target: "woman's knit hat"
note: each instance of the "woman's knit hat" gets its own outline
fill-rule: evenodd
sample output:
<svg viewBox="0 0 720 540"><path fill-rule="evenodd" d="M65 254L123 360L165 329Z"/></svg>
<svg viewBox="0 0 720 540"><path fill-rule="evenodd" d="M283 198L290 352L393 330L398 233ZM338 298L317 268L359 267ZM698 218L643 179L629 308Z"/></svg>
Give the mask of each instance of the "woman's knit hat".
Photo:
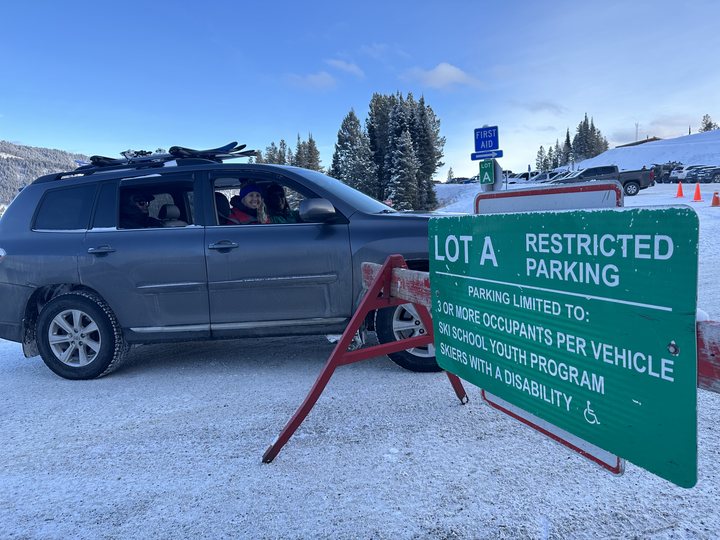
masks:
<svg viewBox="0 0 720 540"><path fill-rule="evenodd" d="M247 184L242 187L240 193L240 199L242 199L248 194L252 192L256 192L262 196L262 193L259 187L255 184L250 183L252 184Z"/></svg>

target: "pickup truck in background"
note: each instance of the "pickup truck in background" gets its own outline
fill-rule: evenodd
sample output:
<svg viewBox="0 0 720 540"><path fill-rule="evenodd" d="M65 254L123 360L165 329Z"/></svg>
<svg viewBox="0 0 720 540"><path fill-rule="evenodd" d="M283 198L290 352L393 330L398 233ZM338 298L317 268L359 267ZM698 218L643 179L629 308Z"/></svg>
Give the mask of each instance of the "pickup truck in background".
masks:
<svg viewBox="0 0 720 540"><path fill-rule="evenodd" d="M636 195L640 190L645 189L655 184L652 178L651 170L644 168L640 170L628 171L620 171L616 165L608 165L604 166L592 167L575 172L563 178L550 183L569 183L584 182L594 180L616 180L622 185L625 195L632 196Z"/></svg>

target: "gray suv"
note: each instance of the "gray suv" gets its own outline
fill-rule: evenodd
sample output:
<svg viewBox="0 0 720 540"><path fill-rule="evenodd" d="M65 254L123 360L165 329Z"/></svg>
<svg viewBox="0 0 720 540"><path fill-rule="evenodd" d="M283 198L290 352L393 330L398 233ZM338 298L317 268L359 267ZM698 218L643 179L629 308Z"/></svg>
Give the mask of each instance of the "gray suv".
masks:
<svg viewBox="0 0 720 540"><path fill-rule="evenodd" d="M360 266L363 261L381 263L391 254L402 254L412 269L428 270L428 214L403 214L321 173L293 167L258 164L225 164L222 160L243 154L227 150L235 144L212 151L199 152L173 147L168 154L131 156L121 160L93 157L93 163L69 172L42 176L20 192L0 220L0 338L21 343L26 357L41 355L48 368L66 379L92 379L116 369L131 344L233 338L342 333L363 296ZM227 220L228 202L248 180L264 190L273 183L282 186L299 223L237 225ZM425 332L411 304L382 310L367 317L366 328L375 332L382 343ZM396 353L390 357L402 367L416 371L439 371L432 347ZM139 195L148 205L149 228L131 228L122 220L121 206Z"/></svg>

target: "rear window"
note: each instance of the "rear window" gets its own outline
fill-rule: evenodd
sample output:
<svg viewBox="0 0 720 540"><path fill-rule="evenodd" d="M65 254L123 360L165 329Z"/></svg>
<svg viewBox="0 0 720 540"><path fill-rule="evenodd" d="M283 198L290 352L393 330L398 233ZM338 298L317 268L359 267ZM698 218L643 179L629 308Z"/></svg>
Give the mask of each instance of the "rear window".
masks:
<svg viewBox="0 0 720 540"><path fill-rule="evenodd" d="M43 198L36 216L33 228L37 230L87 230L96 188L95 183L71 188L52 190L48 191Z"/></svg>

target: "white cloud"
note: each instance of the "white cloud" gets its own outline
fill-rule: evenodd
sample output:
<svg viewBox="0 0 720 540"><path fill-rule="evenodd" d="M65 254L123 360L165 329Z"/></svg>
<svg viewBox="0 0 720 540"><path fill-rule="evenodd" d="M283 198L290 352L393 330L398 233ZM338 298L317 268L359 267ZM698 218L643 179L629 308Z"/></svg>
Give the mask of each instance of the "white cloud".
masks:
<svg viewBox="0 0 720 540"><path fill-rule="evenodd" d="M485 87L484 83L464 72L460 69L447 63L443 62L431 70L426 71L416 67L403 74L401 78L405 80L416 80L425 86L440 89L448 89L459 84L479 88Z"/></svg>
<svg viewBox="0 0 720 540"><path fill-rule="evenodd" d="M332 66L356 75L361 78L366 77L364 73L355 63L349 64L347 62L340 60L336 60L330 59L325 61L326 63Z"/></svg>
<svg viewBox="0 0 720 540"><path fill-rule="evenodd" d="M310 74L304 77L293 74L286 76L287 81L292 85L311 90L315 90L324 91L334 89L337 85L335 80L329 73L322 71L316 74Z"/></svg>
<svg viewBox="0 0 720 540"><path fill-rule="evenodd" d="M542 101L522 102L515 100L508 100L508 104L520 108L533 112L538 112L547 111L557 115L564 113L567 109L555 103L548 101Z"/></svg>

